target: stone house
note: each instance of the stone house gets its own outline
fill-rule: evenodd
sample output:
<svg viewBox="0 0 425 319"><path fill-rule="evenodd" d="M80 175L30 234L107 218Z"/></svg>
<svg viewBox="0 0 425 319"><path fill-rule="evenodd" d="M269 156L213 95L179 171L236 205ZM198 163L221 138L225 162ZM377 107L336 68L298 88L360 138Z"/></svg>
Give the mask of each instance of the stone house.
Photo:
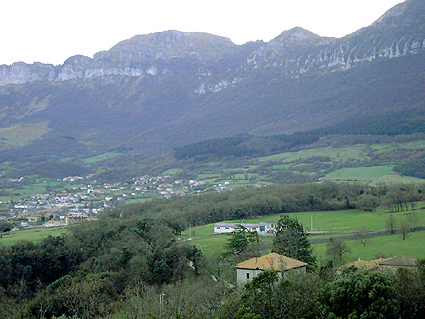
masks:
<svg viewBox="0 0 425 319"><path fill-rule="evenodd" d="M246 283L251 281L255 277L263 271L268 270L273 270L277 271L279 278L287 278L291 274L306 274L306 269L308 264L304 262L275 253L271 253L260 257L255 257L240 263L235 267L237 272L237 283L239 288L243 287Z"/></svg>

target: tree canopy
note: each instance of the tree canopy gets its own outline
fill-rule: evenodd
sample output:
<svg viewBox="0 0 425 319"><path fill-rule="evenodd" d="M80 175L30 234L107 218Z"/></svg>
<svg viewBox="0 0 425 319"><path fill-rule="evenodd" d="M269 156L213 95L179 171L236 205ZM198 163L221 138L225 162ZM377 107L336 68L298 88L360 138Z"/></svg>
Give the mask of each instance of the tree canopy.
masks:
<svg viewBox="0 0 425 319"><path fill-rule="evenodd" d="M279 220L277 224L275 237L273 240L273 252L308 263L310 269L315 267L316 259L312 253L312 249L310 243L307 238L307 234L304 230L302 224L300 224L296 218L292 218L287 215L283 215Z"/></svg>
<svg viewBox="0 0 425 319"><path fill-rule="evenodd" d="M364 319L391 318L399 318L399 301L397 300L396 291L394 284L390 277L386 273L371 271L357 271L353 273L350 273L345 277L326 284L320 291L319 296L320 306L323 314L327 314L326 318L360 318Z"/></svg>

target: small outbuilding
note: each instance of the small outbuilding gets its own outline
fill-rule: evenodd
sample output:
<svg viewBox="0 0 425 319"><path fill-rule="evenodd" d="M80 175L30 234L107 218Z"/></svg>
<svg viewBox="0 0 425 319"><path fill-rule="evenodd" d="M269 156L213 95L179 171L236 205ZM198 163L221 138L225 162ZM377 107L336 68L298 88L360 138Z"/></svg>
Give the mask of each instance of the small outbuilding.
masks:
<svg viewBox="0 0 425 319"><path fill-rule="evenodd" d="M386 258L381 258L374 260L370 261L370 262L362 260L358 260L341 266L336 269L338 271L342 271L347 269L351 267L354 267L358 269L369 270L387 271L393 272L400 268L414 269L416 266L417 259L404 256L398 256L394 257Z"/></svg>
<svg viewBox="0 0 425 319"><path fill-rule="evenodd" d="M378 261L379 265L383 271L391 271L389 272L395 271L400 268L405 268L412 269L416 268L417 264L417 259L404 256L395 256L397 257L385 258L387 259L382 259Z"/></svg>
<svg viewBox="0 0 425 319"><path fill-rule="evenodd" d="M240 263L235 267L237 271L237 281L238 287L242 287L248 282L249 282L259 274L266 270L273 270L277 271L279 278L286 278L290 273L295 274L305 274L308 264L304 262L288 257L275 253L272 253L259 257L252 258Z"/></svg>
<svg viewBox="0 0 425 319"><path fill-rule="evenodd" d="M379 267L379 262L384 259L382 258L371 261L361 260L360 258L357 260L349 263L336 268L337 272L341 272L350 268L355 268L363 270L378 270L380 266Z"/></svg>

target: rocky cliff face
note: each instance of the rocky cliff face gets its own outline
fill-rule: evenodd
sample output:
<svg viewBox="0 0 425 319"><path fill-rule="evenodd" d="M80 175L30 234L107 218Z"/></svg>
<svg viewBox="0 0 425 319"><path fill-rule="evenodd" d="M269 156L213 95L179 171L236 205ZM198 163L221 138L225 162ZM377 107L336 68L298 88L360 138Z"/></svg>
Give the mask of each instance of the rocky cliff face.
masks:
<svg viewBox="0 0 425 319"><path fill-rule="evenodd" d="M330 72L345 71L353 68L357 65L379 59L390 59L418 53L425 50L425 0L409 0L394 7L388 11L369 27L361 29L354 33L339 39L322 37L298 27L284 32L274 39L260 47L247 57L246 61L237 69L237 77L229 78L219 83L231 84L237 78L239 82L249 77L252 70L260 68L280 68L287 78L297 78L304 76L316 75ZM209 87L211 92L217 92L217 85L202 83L201 88ZM206 91L198 89L199 94Z"/></svg>
<svg viewBox="0 0 425 319"><path fill-rule="evenodd" d="M31 65L21 62L11 64L13 65L9 66L4 65L0 66L0 85L3 86L11 84L22 84L28 82L41 81L45 80L50 81L54 81L56 78L56 68L52 65L39 63L35 63Z"/></svg>
<svg viewBox="0 0 425 319"><path fill-rule="evenodd" d="M92 59L82 56L75 56L68 59L63 65L57 66L35 63L31 65L16 63L10 66L0 65L0 86L38 81L59 82L73 80L90 81L94 79L119 79L126 77L154 76L172 74L180 68L192 68L197 71L190 73L198 82L193 92L204 94L210 92L217 92L230 85L235 85L250 76L247 72L260 68L282 68L287 76L292 78L316 73L344 71L354 67L359 64L377 59L394 58L417 53L425 49L425 0L409 0L396 6L387 12L372 25L340 39L321 37L301 28L296 28L286 31L271 41L262 45L251 46L252 51L247 51L248 45L236 46L229 39L209 34L169 31L137 36L119 43L109 50L97 53Z"/></svg>
<svg viewBox="0 0 425 319"><path fill-rule="evenodd" d="M0 86L45 80L53 82L72 80L90 80L97 78L113 79L119 77L136 77L147 75L167 74L172 72L167 65L177 60L185 59L194 64L203 64L221 60L227 56L234 54L237 50L237 46L230 41L230 39L204 33L193 33L174 31L168 31L146 35L140 35L121 42L107 51L98 52L93 59L83 56L74 56L65 61L64 65L56 66L37 63L30 65L21 62L8 66L4 65L0 66Z"/></svg>

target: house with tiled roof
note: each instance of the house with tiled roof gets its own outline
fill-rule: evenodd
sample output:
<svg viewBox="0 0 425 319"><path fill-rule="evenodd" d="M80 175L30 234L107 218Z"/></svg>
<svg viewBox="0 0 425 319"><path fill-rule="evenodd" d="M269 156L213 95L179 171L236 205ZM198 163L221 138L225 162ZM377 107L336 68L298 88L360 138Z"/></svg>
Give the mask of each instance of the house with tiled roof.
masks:
<svg viewBox="0 0 425 319"><path fill-rule="evenodd" d="M249 282L259 274L266 270L272 270L277 271L279 278L286 278L290 273L295 274L306 274L307 263L288 257L275 253L271 253L260 257L255 257L240 263L235 267L237 272L237 279L238 287L242 287L248 282Z"/></svg>
<svg viewBox="0 0 425 319"><path fill-rule="evenodd" d="M369 262L364 260L359 259L350 263L343 265L337 268L337 271L342 271L351 267L354 267L358 269L367 270L391 271L395 271L400 268L412 268L416 267L417 259L404 256L395 256L397 257L385 258L380 258Z"/></svg>
<svg viewBox="0 0 425 319"><path fill-rule="evenodd" d="M417 259L404 256L395 256L397 257L393 257L379 260L379 264L381 268L381 270L386 271L395 271L400 268L407 268L412 269L416 267L417 265Z"/></svg>
<svg viewBox="0 0 425 319"><path fill-rule="evenodd" d="M379 267L379 262L384 259L382 258L371 261L361 260L360 258L357 260L341 266L336 269L337 271L341 271L346 270L352 267L363 270L378 270L380 266Z"/></svg>

